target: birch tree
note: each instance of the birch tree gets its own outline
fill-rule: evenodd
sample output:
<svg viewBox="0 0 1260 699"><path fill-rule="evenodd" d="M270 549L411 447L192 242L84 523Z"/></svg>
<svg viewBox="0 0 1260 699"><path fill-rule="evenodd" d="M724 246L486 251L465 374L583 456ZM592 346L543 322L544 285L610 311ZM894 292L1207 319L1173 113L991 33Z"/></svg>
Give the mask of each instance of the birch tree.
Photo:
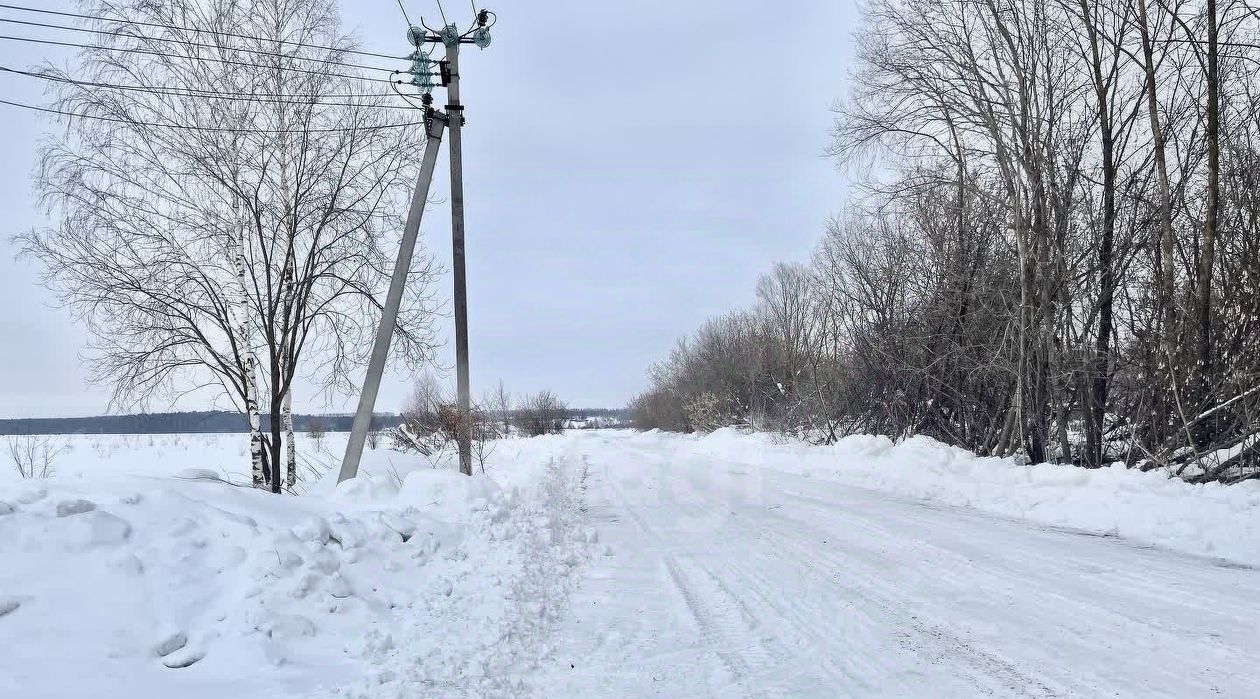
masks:
<svg viewBox="0 0 1260 699"><path fill-rule="evenodd" d="M341 28L333 0L193 0L101 2L87 3L102 41L81 51L71 72L45 67L46 75L61 80L56 107L78 115L42 146L37 185L51 223L22 237L23 249L43 264L46 282L93 333L89 361L95 379L112 385L115 405L143 405L159 396L173 399L196 390L216 390L249 416L254 473L275 492L293 481L292 391L299 376L324 389L348 389L369 348L391 271L403 203L414 177L424 134L412 112L388 108L387 86L347 63L352 40ZM414 264L396 329L392 356L413 366L424 364L434 349L432 287L436 268L428 257ZM269 417L264 436L255 433L259 405Z"/></svg>

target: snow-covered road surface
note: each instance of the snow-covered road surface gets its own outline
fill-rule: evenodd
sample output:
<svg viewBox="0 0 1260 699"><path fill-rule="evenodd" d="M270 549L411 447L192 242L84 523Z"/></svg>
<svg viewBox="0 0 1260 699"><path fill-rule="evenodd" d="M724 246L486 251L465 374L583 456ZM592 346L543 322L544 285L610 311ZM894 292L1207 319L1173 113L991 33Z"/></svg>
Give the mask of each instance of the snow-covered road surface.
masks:
<svg viewBox="0 0 1260 699"><path fill-rule="evenodd" d="M553 662L528 684L548 697L966 697L983 696L1260 697L1260 571L1246 564L1182 553L1119 537L1043 525L876 492L753 463L758 457L715 459L696 452L684 438L605 432L583 435L574 447L588 463L588 516L608 550L593 562L556 635Z"/></svg>
<svg viewBox="0 0 1260 699"><path fill-rule="evenodd" d="M247 440L241 435L75 436L54 478L26 481L0 471L0 695L7 698L354 699L824 697L1260 697L1260 484L1197 486L1119 467L1092 470L984 459L925 438L849 437L827 448L726 429L705 436L596 430L498 441L484 472L468 480L443 463L382 449L368 451L360 478L337 486L332 479L344 434L306 456L327 461L328 476L304 484L303 497L278 497L211 478L247 464Z"/></svg>

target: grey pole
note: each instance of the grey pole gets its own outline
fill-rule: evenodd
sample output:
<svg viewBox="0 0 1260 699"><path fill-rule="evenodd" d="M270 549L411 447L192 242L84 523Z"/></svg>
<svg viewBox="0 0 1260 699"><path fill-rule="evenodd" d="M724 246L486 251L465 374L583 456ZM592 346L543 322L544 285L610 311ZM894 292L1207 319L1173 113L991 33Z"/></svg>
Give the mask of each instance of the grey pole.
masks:
<svg viewBox="0 0 1260 699"><path fill-rule="evenodd" d="M367 434L370 428L379 387L390 346L421 223L437 161L444 129L449 119L446 115L433 111L426 118L428 137L419 175L410 205L398 254L381 320L375 338L368 368L338 479L339 482L356 477Z"/></svg>
<svg viewBox="0 0 1260 699"><path fill-rule="evenodd" d="M450 131L450 150L453 272L454 286L453 295L456 332L456 351L459 430L457 434L461 473L472 475L468 328L465 261L464 205L462 179L462 139L463 111L459 94L459 41L446 42L446 58L449 70L448 97L447 111Z"/></svg>

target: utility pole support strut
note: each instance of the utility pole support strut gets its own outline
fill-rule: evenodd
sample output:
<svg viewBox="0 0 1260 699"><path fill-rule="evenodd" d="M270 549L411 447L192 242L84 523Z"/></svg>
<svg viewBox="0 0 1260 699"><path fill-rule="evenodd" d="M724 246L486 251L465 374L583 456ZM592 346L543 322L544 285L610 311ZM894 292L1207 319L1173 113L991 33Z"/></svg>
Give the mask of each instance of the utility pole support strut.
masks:
<svg viewBox="0 0 1260 699"><path fill-rule="evenodd" d="M369 364L339 476L338 483L357 476L363 448L373 417L377 395L390 347L421 224L436 166L444 130L447 125L448 116L430 109L426 116L427 141L415 190L411 201L387 298L373 345Z"/></svg>

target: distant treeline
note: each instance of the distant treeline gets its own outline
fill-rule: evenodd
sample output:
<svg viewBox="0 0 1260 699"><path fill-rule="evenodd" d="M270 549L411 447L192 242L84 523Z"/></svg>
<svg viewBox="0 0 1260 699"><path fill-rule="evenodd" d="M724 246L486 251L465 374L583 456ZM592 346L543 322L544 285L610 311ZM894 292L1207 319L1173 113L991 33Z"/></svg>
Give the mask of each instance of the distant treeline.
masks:
<svg viewBox="0 0 1260 699"><path fill-rule="evenodd" d="M568 418L597 417L617 418L625 421L629 421L629 410L626 408L578 408L569 410Z"/></svg>
<svg viewBox="0 0 1260 699"><path fill-rule="evenodd" d="M45 434L160 434L183 433L235 433L248 431L248 423L241 413L225 411L205 411L63 418L34 418L0 419L0 435ZM307 432L316 427L328 432L349 432L354 417L349 414L328 415L294 415L294 429L299 432ZM571 410L569 418L609 417L626 418L625 410L597 408ZM400 422L400 416L390 413L378 413L373 420L373 429L385 429L397 426ZM268 416L264 413L261 424L267 425Z"/></svg>
<svg viewBox="0 0 1260 699"><path fill-rule="evenodd" d="M248 422L242 413L225 411L206 411L64 418L29 418L0 420L0 435L29 434L159 434L182 433L232 433L248 431ZM314 425L326 431L349 431L354 416L347 415L294 415L294 429L306 433ZM392 414L376 414L373 427L383 429L399 425L399 416ZM264 414L261 424L268 425L268 416Z"/></svg>

